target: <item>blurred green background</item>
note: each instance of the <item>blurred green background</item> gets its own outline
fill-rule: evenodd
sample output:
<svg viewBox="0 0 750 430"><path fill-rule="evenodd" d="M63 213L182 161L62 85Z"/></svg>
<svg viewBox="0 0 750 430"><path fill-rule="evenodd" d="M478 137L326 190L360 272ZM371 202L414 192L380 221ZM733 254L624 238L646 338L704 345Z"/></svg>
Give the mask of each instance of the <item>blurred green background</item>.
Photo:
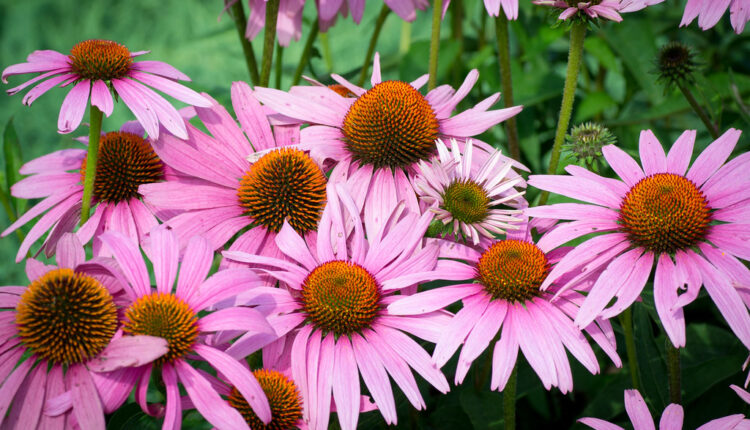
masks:
<svg viewBox="0 0 750 430"><path fill-rule="evenodd" d="M689 28L678 28L685 0L669 0L640 12L625 15L622 24L606 22L587 34L584 62L571 125L594 119L609 127L625 150L636 155L639 131L651 127L667 149L685 129L698 129L697 153L713 140L678 90L665 91L654 72L657 50L671 40L685 41L694 48L701 66L693 92L724 130L730 127L746 129L733 156L750 149L750 31L734 35L726 15L714 29L703 33L694 22ZM51 49L66 53L77 42L93 38L112 39L134 50L151 50L143 59L167 61L191 77L190 87L210 94L229 108L230 82L249 79L234 23L226 13L218 20L223 4L220 0L132 0L125 2L54 0L0 0L0 68L21 62L34 49ZM548 10L521 0L520 20L511 24L511 33L515 102L526 107L518 117L523 161L534 172L545 172L559 109L569 44L565 26L554 26L555 16ZM687 311L689 348L682 357L686 399L686 428L692 428L712 418L743 411L743 404L727 387L729 383L742 384L744 378L739 368L747 353L734 338L708 298L702 297ZM582 415L616 419L623 423L622 390L630 385L628 373L607 367L602 357L603 376L592 376L574 363L576 391L567 396L545 391L527 365L519 367L519 428L567 428ZM479 82L459 108L464 109L500 89L493 20L487 17L481 0L454 1L443 25L438 82L459 85L470 68L480 69ZM422 385L429 411L418 414L411 411L400 393L400 428L502 428L501 395L472 388L473 369L465 385L442 397ZM68 136L56 132L57 116L67 89L53 89L29 107L21 105L22 95L0 96L0 128L13 118L25 161L57 149L79 146L71 138L87 134L85 124ZM431 11L418 13L418 19L409 26L391 13L376 46L382 57L384 79L411 80L427 72ZM330 70L356 80L381 2L369 0L362 24L356 27L350 18L340 20L328 33L329 61L319 37L314 47L314 56L306 73L328 83ZM663 358L664 338L656 322L652 296L647 292L634 311L644 394L657 416L668 402ZM22 266L12 263L20 242L14 234L0 240L0 264L3 285L26 284ZM281 88L288 88L316 11L314 2L307 1L302 39L284 50ZM104 122L104 130L116 129L133 116L121 102ZM111 428L155 427L153 420L127 421L136 409L126 409L120 413L122 426ZM483 134L482 139L504 149L506 140L501 125ZM377 414L366 414L361 421L365 428L385 427ZM5 90L21 84L27 77L12 77ZM254 42L256 58L261 56L262 34ZM0 211L0 228L9 224L5 213ZM445 369L455 369L453 361Z"/></svg>

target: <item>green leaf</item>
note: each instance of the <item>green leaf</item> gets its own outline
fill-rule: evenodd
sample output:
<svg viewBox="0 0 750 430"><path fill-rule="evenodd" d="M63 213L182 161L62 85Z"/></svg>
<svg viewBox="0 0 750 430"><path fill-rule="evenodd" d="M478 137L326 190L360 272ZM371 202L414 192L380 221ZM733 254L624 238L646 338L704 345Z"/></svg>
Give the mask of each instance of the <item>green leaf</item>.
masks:
<svg viewBox="0 0 750 430"><path fill-rule="evenodd" d="M659 341L654 335L654 327L645 304L640 303L633 303L633 310L634 334L640 374L641 394L651 400L651 404L654 409L661 411L669 404L668 375L666 364L661 350L658 346Z"/></svg>
<svg viewBox="0 0 750 430"><path fill-rule="evenodd" d="M17 134L13 125L13 118L11 117L5 127L3 139L3 151L5 162L5 180L4 189L10 196L10 187L21 179L21 175L17 172L22 164L22 159L21 150ZM11 198L10 203L17 216L25 210L26 200L24 199Z"/></svg>
<svg viewBox="0 0 750 430"><path fill-rule="evenodd" d="M136 403L129 403L121 407L110 416L106 425L107 430L127 430L131 429L148 430L159 430L161 427L161 420L150 416L144 413Z"/></svg>
<svg viewBox="0 0 750 430"><path fill-rule="evenodd" d="M482 390L482 392L478 392L474 389L469 388L461 391L460 396L460 402L464 412L467 414L472 424L475 429L497 429L504 428L503 407L503 395L496 391Z"/></svg>

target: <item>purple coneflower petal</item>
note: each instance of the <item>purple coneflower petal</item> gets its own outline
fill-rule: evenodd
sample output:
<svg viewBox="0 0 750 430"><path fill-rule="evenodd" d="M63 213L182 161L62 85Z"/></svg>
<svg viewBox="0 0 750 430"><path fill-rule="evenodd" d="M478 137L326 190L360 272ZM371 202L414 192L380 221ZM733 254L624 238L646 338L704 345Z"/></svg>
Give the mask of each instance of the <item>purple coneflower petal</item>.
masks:
<svg viewBox="0 0 750 430"><path fill-rule="evenodd" d="M238 294L247 289L262 285L263 282L253 271L245 269L227 269L216 273L203 282L197 290L187 299L193 310L198 312L220 301Z"/></svg>
<svg viewBox="0 0 750 430"><path fill-rule="evenodd" d="M367 338L368 342L373 345L373 349L377 352L379 358L382 362L384 367L396 384L402 390L404 394L415 409L420 410L425 409L425 404L417 386L416 381L405 362L390 348L389 344L382 339L377 333L367 332Z"/></svg>
<svg viewBox="0 0 750 430"><path fill-rule="evenodd" d="M654 285L654 299L657 312L667 335L676 349L686 345L684 316L682 308L675 308L675 304L677 300L677 291L678 286L675 277L675 268L670 257L666 254L660 254L655 272Z"/></svg>
<svg viewBox="0 0 750 430"><path fill-rule="evenodd" d="M641 430L651 430L655 429L653 419L643 398L637 390L625 390L625 407L628 415L635 428Z"/></svg>
<svg viewBox="0 0 750 430"><path fill-rule="evenodd" d="M93 82L91 93L91 105L97 107L108 117L111 115L114 105L110 91L106 84L101 80L97 80Z"/></svg>
<svg viewBox="0 0 750 430"><path fill-rule="evenodd" d="M692 181L695 185L699 187L711 177L722 165L727 159L736 145L741 134L741 130L730 129L708 146L696 159L686 176L686 178Z"/></svg>
<svg viewBox="0 0 750 430"><path fill-rule="evenodd" d="M23 179L12 185L11 192L14 197L26 199L33 199L47 197L58 193L62 193L67 189L74 189L76 185L80 184L81 178L79 174L65 173L46 173L34 175Z"/></svg>
<svg viewBox="0 0 750 430"><path fill-rule="evenodd" d="M44 398L45 387L46 383L47 369L45 365L40 365L31 371L25 382L14 396L11 410L3 424L5 428L12 429L36 429L41 415Z"/></svg>
<svg viewBox="0 0 750 430"><path fill-rule="evenodd" d="M440 368L445 364L464 341L473 327L484 312L489 303L483 295L477 295L464 300L464 306L453 318L450 325L446 328L437 343L433 355L433 360Z"/></svg>
<svg viewBox="0 0 750 430"><path fill-rule="evenodd" d="M688 168L693 151L694 142L697 134L695 130L686 130L674 143L667 156L667 165L666 172L672 173L684 176Z"/></svg>
<svg viewBox="0 0 750 430"><path fill-rule="evenodd" d="M358 399L360 395L359 375L353 350L350 342L347 337L342 337L336 342L334 359L336 371L333 374L332 392L340 419L339 420L343 430L352 430L356 429L359 413L359 403Z"/></svg>
<svg viewBox="0 0 750 430"><path fill-rule="evenodd" d="M232 98L232 105L243 130L252 144L255 151L259 151L275 147L275 143L271 128L259 102L255 97L251 88L245 82L234 82L231 88Z"/></svg>
<svg viewBox="0 0 750 430"><path fill-rule="evenodd" d="M491 301L482 315L476 323L467 337L460 354L455 377L455 383L460 384L464 379L472 363L484 351L500 329L506 315L508 307L508 303L504 301Z"/></svg>
<svg viewBox="0 0 750 430"><path fill-rule="evenodd" d="M86 151L81 149L73 148L71 149L65 149L53 152L30 161L26 163L19 169L19 173L23 175L40 174L53 171L62 171L78 169L80 168L83 160L86 156Z"/></svg>
<svg viewBox="0 0 750 430"><path fill-rule="evenodd" d="M265 317L255 309L244 307L232 307L215 311L201 318L198 323L201 331L212 332L226 330L238 330L257 333L275 334L274 328L270 326Z"/></svg>
<svg viewBox="0 0 750 430"><path fill-rule="evenodd" d="M34 243L38 239L56 223L59 221L62 216L73 206L80 203L80 194L76 193L67 197L67 198L44 214L31 229L22 243L16 257L16 262L19 262L25 258L26 254Z"/></svg>
<svg viewBox="0 0 750 430"><path fill-rule="evenodd" d="M146 72L176 80L188 81L192 80L189 77L174 67L166 63L159 61L144 60L132 63L131 69Z"/></svg>
<svg viewBox="0 0 750 430"><path fill-rule="evenodd" d="M176 430L181 428L182 416L182 411L177 374L174 368L171 364L167 363L162 366L162 377L166 392L166 406L164 419L162 428L168 430Z"/></svg>
<svg viewBox="0 0 750 430"><path fill-rule="evenodd" d="M122 267L124 276L126 277L137 297L149 295L151 291L150 282L148 272L140 252L137 245L120 233L112 231L99 236L103 243L107 245L120 266Z"/></svg>
<svg viewBox="0 0 750 430"><path fill-rule="evenodd" d="M128 106L135 116L140 124L144 127L149 137L158 138L159 134L159 125L157 116L150 104L144 101L137 90L133 90L133 86L132 81L125 79L112 79L111 83L122 100Z"/></svg>
<svg viewBox="0 0 750 430"><path fill-rule="evenodd" d="M386 371L374 348L359 334L351 335L354 353L362 378L366 385L385 420L389 424L397 424L397 416L393 394Z"/></svg>
<svg viewBox="0 0 750 430"><path fill-rule="evenodd" d="M168 352L168 348L167 341L160 337L143 335L125 336L112 340L108 346L98 355L85 364L92 372L109 372L126 367L137 367L151 362L162 356Z"/></svg>
<svg viewBox="0 0 750 430"><path fill-rule="evenodd" d="M666 155L661 144L651 130L642 130L639 141L639 153L644 172L647 176L659 173L667 172L667 162Z"/></svg>
<svg viewBox="0 0 750 430"><path fill-rule="evenodd" d="M321 343L318 370L317 391L313 396L316 400L317 409L312 417L313 427L327 429L330 417L330 412L332 392L335 354L334 348L335 338L333 333L328 333L323 339Z"/></svg>
<svg viewBox="0 0 750 430"><path fill-rule="evenodd" d="M80 123L86 110L90 93L91 83L89 80L82 80L73 87L65 98L61 106L58 121L58 128L59 132L64 134L69 133L76 129Z"/></svg>
<svg viewBox="0 0 750 430"><path fill-rule="evenodd" d="M104 414L96 387L86 367L82 364L75 364L70 367L66 375L71 393L71 398L73 405L73 414L78 423L81 428L87 428L98 429L105 428L105 423Z"/></svg>
<svg viewBox="0 0 750 430"><path fill-rule="evenodd" d="M504 324L499 341L497 341L493 350L491 384L491 389L496 390L504 390L506 384L515 366L519 347L516 335L513 312L508 312L505 317Z"/></svg>
<svg viewBox="0 0 750 430"><path fill-rule="evenodd" d="M149 258L152 262L158 293L167 294L171 293L177 274L178 266L179 248L175 235L166 229L158 228L150 233L151 247L149 254Z"/></svg>
<svg viewBox="0 0 750 430"><path fill-rule="evenodd" d="M133 388L133 382L138 380L140 372L138 368L125 367L111 372L103 373L98 373L92 372L91 376L96 386L102 402L103 409L106 414L110 414L119 408L128 399L129 395Z"/></svg>
<svg viewBox="0 0 750 430"><path fill-rule="evenodd" d="M638 182L645 177L644 172L635 160L621 149L613 145L607 145L602 148L602 153L609 164L615 172L629 187L633 187Z"/></svg>

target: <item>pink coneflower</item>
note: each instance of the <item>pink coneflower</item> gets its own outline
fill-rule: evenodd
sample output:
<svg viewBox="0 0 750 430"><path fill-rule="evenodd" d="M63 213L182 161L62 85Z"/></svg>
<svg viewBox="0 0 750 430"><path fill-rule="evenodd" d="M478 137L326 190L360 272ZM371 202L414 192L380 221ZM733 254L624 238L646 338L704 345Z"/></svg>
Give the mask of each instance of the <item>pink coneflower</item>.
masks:
<svg viewBox="0 0 750 430"><path fill-rule="evenodd" d="M206 279L213 261L213 252L207 241L198 235L189 242L178 268L179 250L176 235L164 228L157 228L151 232L147 251L154 270L156 289L151 287L149 271L137 245L121 234L113 232L102 234L101 241L108 247L121 270L120 276L126 303L123 320L123 332L127 335L148 335L164 338L168 344L168 352L155 361L129 370L128 377L120 379L117 389L123 396L111 395L124 401L135 384L136 400L145 412L156 415L164 412L164 429L180 428L181 419L180 382L194 406L210 424L220 429L240 429L248 427L241 414L227 404L211 385L210 381L187 360L188 356L205 361L223 375L248 401L259 418L266 423L271 419L270 407L261 387L251 372L234 358L205 342L209 333L230 330L238 334L248 332L273 335L274 331L260 312L248 307L229 307L198 317L199 313L220 301L262 284L259 278L250 269L231 269L220 271ZM166 391L166 402L163 409L147 403L146 395L153 370L160 372Z"/></svg>
<svg viewBox="0 0 750 430"><path fill-rule="evenodd" d="M74 84L62 104L58 121L58 132L70 133L79 126L89 102L108 116L112 113L114 105L110 89L114 91L130 109L151 137L159 137L159 123L181 139L187 137L184 124L177 110L161 96L145 85L150 86L188 104L196 106L209 106L208 100L192 90L174 82L178 80L190 81L188 77L170 65L157 61L134 61L135 58L150 51L131 52L123 45L109 40L86 40L75 45L68 56L53 50L34 51L27 58L28 62L9 66L2 73L2 80L5 84L9 76L31 73L42 74L6 92L12 95L35 83L42 81L29 91L23 100L24 104L31 105L35 99L57 85L64 86Z"/></svg>
<svg viewBox="0 0 750 430"><path fill-rule="evenodd" d="M151 143L143 137L143 130L135 123L126 123L120 131L103 134L99 142L97 172L93 193L96 208L92 216L76 233L84 244L106 231L119 231L138 243L158 222L150 208L141 201L138 187L143 184L158 182L164 179L166 173L163 164L152 148ZM11 186L11 192L14 197L27 199L44 198L3 232L1 236L6 236L38 216L42 215L21 244L15 261L23 259L35 241L51 230L42 248L48 256L52 254L61 235L72 230L79 223L87 156L86 150L73 148L57 151L26 163L18 170L21 174L32 175ZM94 239L94 252L98 255L100 243Z"/></svg>
<svg viewBox="0 0 750 430"><path fill-rule="evenodd" d="M574 165L565 169L573 176L541 175L529 177L529 185L580 200L590 204L566 203L527 209L530 216L574 221L560 225L555 231L561 243L595 232L606 232L580 244L559 263L542 286L543 290L570 270L583 267L605 269L592 288L576 319L578 326L586 326L598 315L608 319L622 312L638 298L656 261L654 284L654 297L656 309L667 334L675 347L685 346L685 326L682 308L696 298L702 284L734 332L746 346L750 348L750 317L738 287L742 280L750 279L750 273L739 259L750 259L747 216L750 205L750 177L746 174L750 165L750 154L745 153L723 166L738 140L742 131L731 129L704 150L689 169L696 131L686 131L675 143L667 156L652 131L642 131L640 139L640 157L643 168L621 149L609 144L602 149L604 157L621 180L604 178ZM604 309L614 296L618 299L611 307ZM678 296L678 291L686 287L686 293Z"/></svg>
<svg viewBox="0 0 750 430"><path fill-rule="evenodd" d="M546 389L556 386L565 394L573 389L572 375L566 349L593 374L599 373L599 367L594 353L585 337L572 321L584 297L575 290L559 291L557 283L545 292L538 289L552 268L569 249L553 249L556 245L554 240L541 239L537 245L532 242L527 228L508 233L509 239L492 242L481 252L459 244L444 242L441 254L446 257L464 260L466 262L451 261L452 277L464 280L462 284L436 288L395 301L388 306L390 314L409 315L435 311L461 299L464 305L441 334L434 351L433 360L441 368L463 343L455 376L456 385L463 381L471 365L489 345L500 331L500 338L494 345L491 389L502 391L515 367L519 348L541 380ZM617 354L613 329L607 320L599 319L585 327L585 331L598 343L618 367L622 364Z"/></svg>
<svg viewBox="0 0 750 430"><path fill-rule="evenodd" d="M276 299L288 316L287 331L300 326L286 336L291 345L291 362L292 374L307 405L304 418L312 429L327 429L332 398L336 403L340 426L346 430L356 429L360 408L360 375L387 423L395 424L397 420L394 398L388 375L392 377L415 408L423 409L425 405L410 368L417 372L441 392L447 392L449 387L445 377L431 361L427 352L406 333L433 342L438 338L450 315L440 309L406 317L391 315L385 307L397 297L394 293L422 282L438 279L453 279L450 269L436 265L438 248L434 245L418 249L432 215L427 213L420 217L412 212L387 214L381 230L363 232L359 209L341 184L329 184L327 205L322 217L317 237L302 238L287 222L276 237L276 243L286 259L265 257L241 252L224 251L225 258L250 264L280 281L289 290L281 289L287 297ZM227 354L245 347L239 340L229 347ZM351 234L347 234L349 225L354 225Z"/></svg>
<svg viewBox="0 0 750 430"><path fill-rule="evenodd" d="M302 26L302 16L305 0L280 0L276 26L276 35L279 45L287 47L292 39L299 40L301 36ZM249 15L245 32L245 37L251 41L256 37L265 26L267 0L248 0ZM229 9L236 1L243 1L241 0L225 0L225 10Z"/></svg>
<svg viewBox="0 0 750 430"><path fill-rule="evenodd" d="M188 123L188 141L181 141L166 133L154 144L154 148L164 162L180 176L179 180L143 185L139 190L146 203L160 210L176 210L184 213L164 221L178 234L182 247L192 235L200 234L208 238L213 250L219 248L242 229L252 227L238 237L237 242L248 243L248 253L260 248L268 255L277 255L273 239L286 219L298 231L304 234L315 231L326 200L326 177L319 167L304 151L288 146L298 142L298 126L276 126L274 134L262 108L247 83L235 82L232 86L232 100L241 128L222 106L215 102L210 109L196 108L197 114L213 137L206 135Z"/></svg>
<svg viewBox="0 0 750 430"><path fill-rule="evenodd" d="M487 11L489 15L495 17L499 16L501 6L506 17L511 20L516 20L518 17L518 0L484 0L484 4Z"/></svg>
<svg viewBox="0 0 750 430"><path fill-rule="evenodd" d="M504 234L506 229L517 229L521 218L516 216L522 212L518 209L527 205L522 197L526 191L516 191L515 186L526 186L523 180L512 168L512 162L502 157L500 151L495 150L483 164L473 163L473 143L467 139L462 156L456 140L451 141L452 146L450 152L442 140L437 140L438 155L429 165L421 159L418 166L419 172L414 182L418 197L436 214L435 219L440 220L454 237L462 237L475 245L479 243L480 237L493 238L495 234Z"/></svg>
<svg viewBox="0 0 750 430"><path fill-rule="evenodd" d="M334 24L338 13L345 17L351 12L353 21L358 24L361 22L365 8L365 0L316 0L321 31L325 32L329 28ZM404 21L411 22L415 20L417 10L425 11L429 6L429 0L384 0L383 2ZM443 1L443 17L449 4L449 0Z"/></svg>
<svg viewBox="0 0 750 430"><path fill-rule="evenodd" d="M742 33L747 22L750 21L750 0L724 0L720 1L712 0L688 0L685 9L680 26L685 26L690 24L698 16L698 25L704 30L711 28L717 24L725 12L729 7L731 24L737 34Z"/></svg>
<svg viewBox="0 0 750 430"><path fill-rule="evenodd" d="M638 11L648 6L663 2L665 0L595 0L589 1L567 0L534 0L533 3L538 5L554 7L564 9L558 19L565 20L575 17L603 18L617 22L623 21L619 13L626 13Z"/></svg>
<svg viewBox="0 0 750 430"><path fill-rule="evenodd" d="M26 261L26 271L30 281L28 286L0 287L0 382L0 424L5 428L34 429L63 428L67 420L73 420L82 428L105 428L104 412L109 412L97 393L94 378L99 376L95 372L115 371L123 367L140 365L158 358L167 352L166 342L160 338L148 336L122 337L118 327L117 295L120 287L113 277L93 275L86 271L85 251L74 234L65 234L58 243L57 260L58 266L49 266L32 259ZM52 417L42 413L45 402L64 394L66 385L70 390L68 398L73 409L68 415Z"/></svg>
<svg viewBox="0 0 750 430"><path fill-rule="evenodd" d="M473 107L451 118L451 113L472 88L478 77L477 70L471 71L457 92L448 85L440 86L424 96L417 90L428 81L426 75L410 84L399 81L382 81L378 54L373 63L372 89L365 90L334 74L333 78L356 97L346 97L329 88L314 86L292 88L289 93L269 88L256 88L256 97L267 106L283 115L312 125L301 130L299 149L310 150L310 155L318 161L333 160L338 163L331 175L332 181L347 181L359 205L365 204L365 223L371 224L383 221L382 212L388 213L403 199L410 210L417 212L419 208L409 178L415 172L419 160L429 160L436 152L436 139L456 138L462 148L466 138L484 132L490 127L521 112L522 106L487 111L499 98L498 92ZM486 153L492 152L494 148L474 138L474 147Z"/></svg>
<svg viewBox="0 0 750 430"><path fill-rule="evenodd" d="M655 429L653 418L644 399L637 390L625 390L624 396L625 402L625 408L634 430L651 430ZM665 408L659 422L659 430L679 430L683 429L684 409L678 404L672 403ZM750 422L741 414L737 414L713 420L697 428L696 430L722 430L745 429ZM607 421L595 418L582 418L577 421L597 430L623 430L623 428ZM749 400L738 392L744 401ZM737 392L738 387L732 386Z"/></svg>

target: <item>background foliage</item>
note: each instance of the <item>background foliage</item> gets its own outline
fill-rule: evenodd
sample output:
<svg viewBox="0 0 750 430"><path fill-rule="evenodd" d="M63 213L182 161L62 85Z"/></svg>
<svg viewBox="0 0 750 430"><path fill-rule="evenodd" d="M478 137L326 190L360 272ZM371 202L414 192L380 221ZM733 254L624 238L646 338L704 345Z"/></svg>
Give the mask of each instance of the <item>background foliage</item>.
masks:
<svg viewBox="0 0 750 430"><path fill-rule="evenodd" d="M698 129L696 153L712 140L679 91L665 91L657 80L655 60L659 48L674 39L688 43L696 50L701 66L694 92L701 103L710 109L722 132L731 126L745 130L734 155L750 148L750 32L734 35L726 17L714 28L704 33L694 24L688 28L678 28L685 0L669 0L640 12L626 15L622 24L607 23L588 33L572 124L595 119L610 128L623 149L637 155L638 134L644 128L652 128L666 148L686 129ZM229 88L232 81L248 79L234 24L227 14L216 20L223 5L219 0L132 0L125 2L66 0L0 0L0 67L21 62L34 49L52 49L65 52L82 39L101 38L119 41L133 50L151 49L147 59L166 61L192 77L194 90L206 91L230 109ZM511 23L511 49L515 102L526 107L518 117L523 161L534 173L546 171L562 92L568 46L566 26L553 26L555 19L548 10L521 0L520 20ZM731 383L742 385L745 379L741 367L747 352L728 330L712 303L703 295L684 312L688 322L687 347L683 352L683 395L686 414L685 428L693 428L713 418L750 410L727 386ZM518 428L569 428L579 417L592 416L626 424L622 391L631 386L627 369L615 369L600 352L602 375L592 376L573 359L575 391L567 395L545 391L527 364L520 359L517 417ZM500 90L493 19L487 16L481 0L454 1L443 25L438 83L459 85L470 68L479 68L481 78L465 102L466 106ZM442 396L424 384L420 387L427 402L427 411L415 412L401 394L399 398L399 428L437 429L464 428L486 429L503 428L502 393L490 392L486 378L481 378L485 357L479 358L463 385ZM87 133L83 127L70 136L56 133L57 114L66 90L56 89L36 101L33 110L21 104L22 95L0 97L0 125L13 120L24 162L59 148L79 146L72 138ZM384 79L411 80L427 72L431 12L421 12L410 26L391 13L376 44L382 60ZM369 0L361 26L342 19L328 32L329 57L319 37L307 74L328 83L331 70L356 80L381 2ZM652 413L657 417L669 402L664 357L665 338L656 318L652 297L646 295L633 311L641 376L641 392L649 400ZM22 266L12 263L20 241L14 235L0 241L0 264L3 285L27 283ZM315 12L313 1L306 2L303 39L284 50L281 89L288 89ZM110 417L110 429L161 427L131 404ZM122 104L104 122L104 130L113 130L132 117ZM485 133L483 140L504 147L506 138L500 125ZM385 428L379 415L370 413L360 417L361 428ZM184 428L200 428L203 424L194 416L187 416ZM621 357L625 360L624 342L616 322ZM451 380L456 358L443 368ZM262 33L253 44L259 57L262 44ZM5 213L0 214L0 224L4 229L9 223ZM531 189L529 201L537 195Z"/></svg>

